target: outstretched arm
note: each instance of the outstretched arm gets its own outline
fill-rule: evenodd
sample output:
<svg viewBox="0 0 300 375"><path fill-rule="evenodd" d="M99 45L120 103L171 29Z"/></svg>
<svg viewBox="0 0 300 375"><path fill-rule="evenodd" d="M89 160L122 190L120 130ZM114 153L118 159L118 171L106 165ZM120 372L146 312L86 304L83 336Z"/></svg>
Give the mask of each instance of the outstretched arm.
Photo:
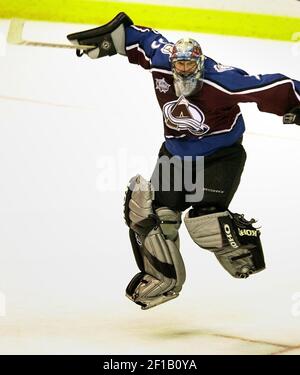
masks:
<svg viewBox="0 0 300 375"><path fill-rule="evenodd" d="M229 94L230 101L234 103L249 102L256 102L257 106L260 111L272 113L281 116L294 112L295 116L288 118L293 119L293 123L299 124L299 110L294 110L300 106L300 82L281 74L250 75L243 70L231 67L227 67L228 70L212 74L210 79L207 83L211 85L217 85L219 89L224 91ZM282 120L287 124L287 116Z"/></svg>

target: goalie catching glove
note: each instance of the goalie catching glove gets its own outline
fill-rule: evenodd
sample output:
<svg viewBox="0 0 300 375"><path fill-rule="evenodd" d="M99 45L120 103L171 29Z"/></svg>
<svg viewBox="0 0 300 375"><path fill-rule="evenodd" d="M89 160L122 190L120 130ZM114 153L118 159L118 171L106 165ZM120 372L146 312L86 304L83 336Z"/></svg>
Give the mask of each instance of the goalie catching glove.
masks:
<svg viewBox="0 0 300 375"><path fill-rule="evenodd" d="M80 50L76 50L77 56L82 56L85 52L90 58L94 59L106 56L111 56L117 54L125 55L125 27L129 26L133 24L132 20L123 12L120 12L113 20L102 26L84 31L67 35L68 40L73 44L88 45L94 45L95 48Z"/></svg>

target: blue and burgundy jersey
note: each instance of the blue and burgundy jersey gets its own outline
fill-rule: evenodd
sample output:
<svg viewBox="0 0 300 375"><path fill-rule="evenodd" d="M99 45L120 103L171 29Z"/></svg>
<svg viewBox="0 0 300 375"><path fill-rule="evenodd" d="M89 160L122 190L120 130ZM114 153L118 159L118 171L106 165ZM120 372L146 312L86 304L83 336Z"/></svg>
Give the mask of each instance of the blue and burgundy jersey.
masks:
<svg viewBox="0 0 300 375"><path fill-rule="evenodd" d="M244 122L238 103L255 102L259 110L281 116L300 103L300 82L289 78L281 74L250 75L243 70L233 67L220 64L205 55L203 87L195 95L177 97L174 88L170 57L173 44L158 32L150 28L132 25L126 28L126 51L129 62L140 65L152 73L155 93L163 115L164 133L167 148L172 155L187 156L208 155L223 147L230 146L240 138L245 130Z"/></svg>

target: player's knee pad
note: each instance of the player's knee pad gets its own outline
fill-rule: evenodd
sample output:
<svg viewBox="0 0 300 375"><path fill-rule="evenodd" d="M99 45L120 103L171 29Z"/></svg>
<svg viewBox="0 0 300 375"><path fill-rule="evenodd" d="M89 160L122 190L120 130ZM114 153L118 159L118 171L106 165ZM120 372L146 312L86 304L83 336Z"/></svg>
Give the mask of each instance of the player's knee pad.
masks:
<svg viewBox="0 0 300 375"><path fill-rule="evenodd" d="M189 233L196 244L205 249L213 251L221 265L233 276L239 278L245 278L252 274L263 270L265 267L263 252L260 240L260 231L253 227L254 220L249 221L245 219L243 215L238 214L234 214L228 211L224 211L196 217L190 217L188 212L185 217L185 223Z"/></svg>
<svg viewBox="0 0 300 375"><path fill-rule="evenodd" d="M152 205L154 196L150 183L146 181L140 176L135 176L131 181L125 197L125 220L130 229L130 239L137 264L141 272L134 277L129 284L126 290L126 296L136 303L142 306L142 309L147 309L165 302L178 296L183 284L185 280L185 267L179 249L179 237L178 232L181 222L181 214L164 207L153 209Z"/></svg>

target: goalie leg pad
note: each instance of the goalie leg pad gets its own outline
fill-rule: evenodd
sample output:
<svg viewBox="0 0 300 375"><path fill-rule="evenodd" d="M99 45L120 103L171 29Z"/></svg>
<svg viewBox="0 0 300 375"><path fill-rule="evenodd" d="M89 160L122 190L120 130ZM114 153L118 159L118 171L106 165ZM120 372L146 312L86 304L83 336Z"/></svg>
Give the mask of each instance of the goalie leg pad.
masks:
<svg viewBox="0 0 300 375"><path fill-rule="evenodd" d="M125 195L124 204L124 217L127 225L136 233L141 235L145 235L158 224L156 215L155 215L153 210L152 205L154 198L154 191L152 186L150 182L146 181L142 176L136 174L130 181Z"/></svg>
<svg viewBox="0 0 300 375"><path fill-rule="evenodd" d="M254 220L249 221L245 219L243 215L233 214L227 211L196 217L190 217L188 212L185 217L185 223L189 233L196 244L203 248L213 252L222 266L234 277L239 278L246 278L250 275L257 272L262 271L265 267L263 252L260 240L260 231L252 226Z"/></svg>
<svg viewBox="0 0 300 375"><path fill-rule="evenodd" d="M152 194L150 184L140 176L137 176L132 179L125 198L125 219L130 228L130 237L136 260L141 272L134 277L129 284L126 290L127 297L142 307L142 309L147 309L168 301L178 296L185 281L185 269L183 261L179 251L179 239L178 230L181 223L180 218L182 213L173 211L165 207L161 207L156 209L152 209ZM136 182L142 185L144 189L136 189Z"/></svg>

